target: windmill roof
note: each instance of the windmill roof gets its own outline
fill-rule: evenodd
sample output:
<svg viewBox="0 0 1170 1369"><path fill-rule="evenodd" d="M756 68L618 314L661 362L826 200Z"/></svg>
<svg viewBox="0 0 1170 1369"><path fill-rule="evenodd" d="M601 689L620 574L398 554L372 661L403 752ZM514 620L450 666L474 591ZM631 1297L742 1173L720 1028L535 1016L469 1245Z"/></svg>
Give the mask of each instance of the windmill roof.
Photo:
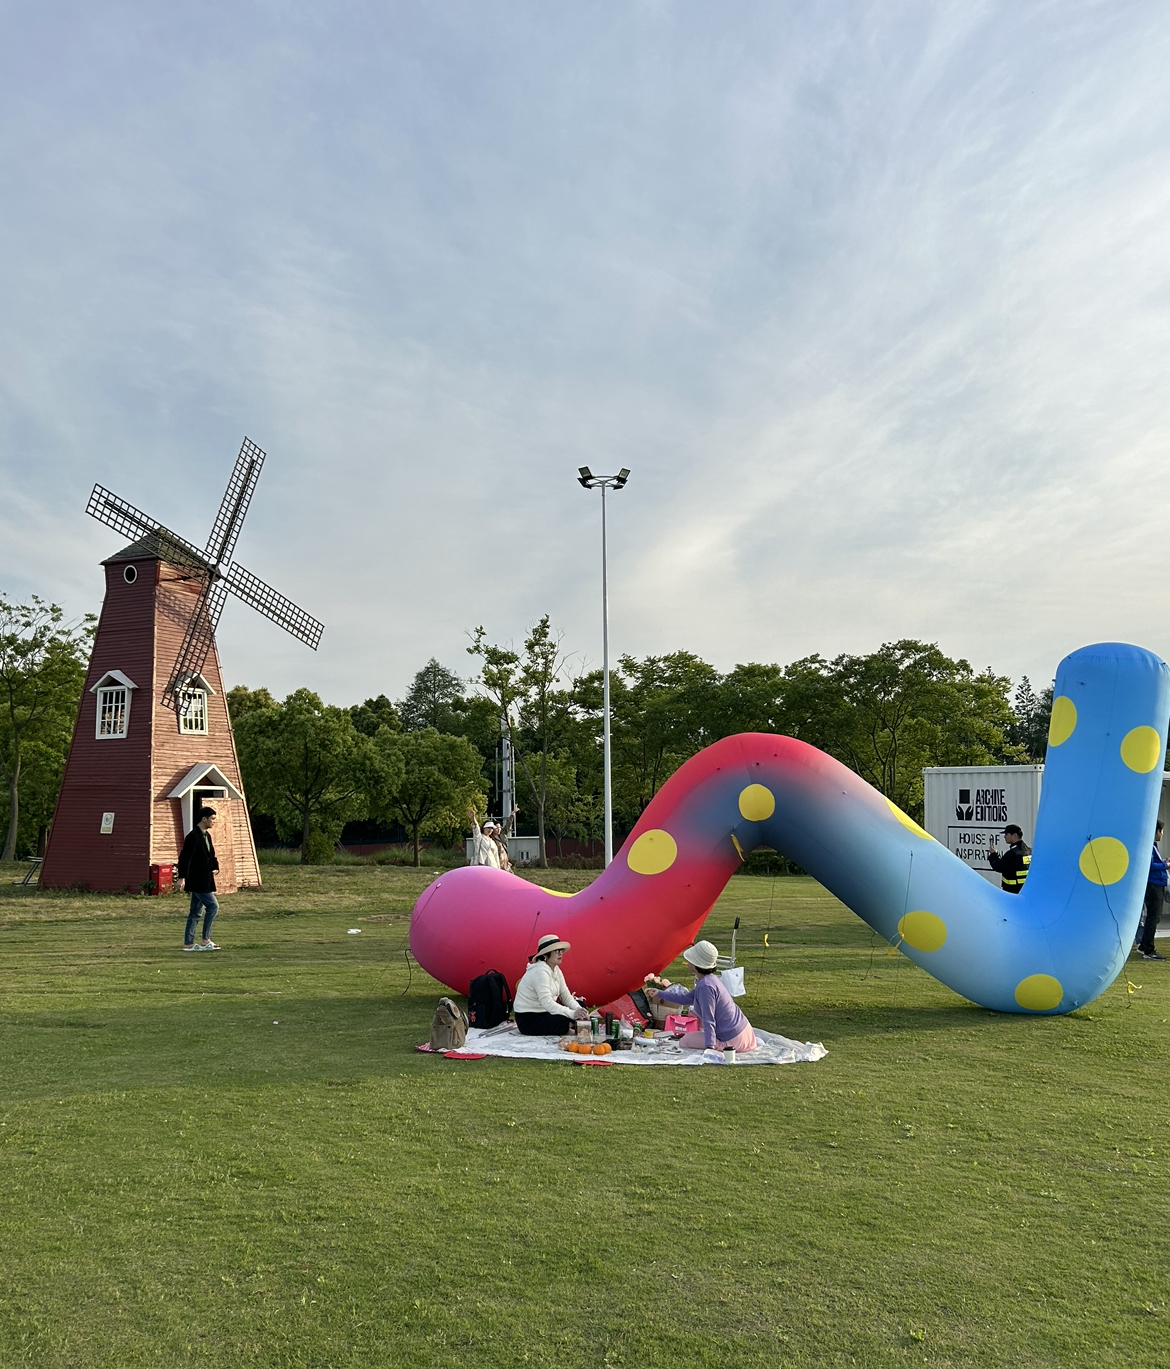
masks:
<svg viewBox="0 0 1170 1369"><path fill-rule="evenodd" d="M184 544L164 530L157 530L130 544L103 561L103 565L151 558L163 560L185 567L196 566L201 569L207 569L207 562L200 558L197 562L191 552Z"/></svg>

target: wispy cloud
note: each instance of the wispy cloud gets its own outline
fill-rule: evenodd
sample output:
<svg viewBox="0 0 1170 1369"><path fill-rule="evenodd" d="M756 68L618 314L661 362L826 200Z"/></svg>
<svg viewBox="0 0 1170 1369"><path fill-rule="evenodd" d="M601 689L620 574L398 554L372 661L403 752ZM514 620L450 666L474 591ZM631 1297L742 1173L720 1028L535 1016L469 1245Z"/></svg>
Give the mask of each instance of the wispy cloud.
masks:
<svg viewBox="0 0 1170 1369"><path fill-rule="evenodd" d="M1046 679L1064 651L1093 638L1130 638L1170 654L1170 630L1160 627L1161 461L1170 433L1164 378L1170 358L1168 14L1158 5L545 6L499 5L202 6L196 13L48 4L10 18L0 61L0 281L1 585L94 608L110 537L81 514L95 478L200 539L244 431L272 454L238 552L242 561L328 623L317 659L239 606L226 611L221 641L228 677L285 689L308 682L338 701L398 690L430 654L466 670L462 631L478 623L507 638L548 610L576 649L598 656L598 508L572 481L577 464L635 470L611 511L614 645L638 653L690 647L720 664L870 648L897 635L930 638L978 663Z"/></svg>

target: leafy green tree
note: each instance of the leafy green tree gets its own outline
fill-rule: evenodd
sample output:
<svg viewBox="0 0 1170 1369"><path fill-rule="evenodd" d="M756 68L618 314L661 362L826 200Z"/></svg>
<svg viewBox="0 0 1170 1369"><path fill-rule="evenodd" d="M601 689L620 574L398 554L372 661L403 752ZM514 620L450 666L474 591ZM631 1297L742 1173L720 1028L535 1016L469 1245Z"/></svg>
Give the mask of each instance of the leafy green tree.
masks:
<svg viewBox="0 0 1170 1369"><path fill-rule="evenodd" d="M1024 676L1016 690L1012 705L1014 718L1009 731L1011 741L1023 749L1028 758L1034 763L1042 763L1046 758L1048 732L1053 700L1053 685L1049 686L1038 695L1034 691L1028 678Z"/></svg>
<svg viewBox="0 0 1170 1369"><path fill-rule="evenodd" d="M837 757L907 811L921 817L923 766L1026 761L1029 753L1014 736L1019 721L1008 703L1009 680L988 670L977 674L967 661L947 658L936 645L907 641L886 644L869 655L842 655L829 662L817 654L787 665L741 663L725 676L688 651L643 659L623 656L611 680L615 817L627 831L668 777L690 756L717 738L745 731L771 732L803 739ZM574 700L579 718L593 722L594 737L600 738L601 678L596 671L575 683Z"/></svg>
<svg viewBox="0 0 1170 1369"><path fill-rule="evenodd" d="M464 684L460 678L432 657L416 674L400 708L403 726L411 732L430 728L440 732L456 733L459 709L464 700Z"/></svg>
<svg viewBox="0 0 1170 1369"><path fill-rule="evenodd" d="M569 837L590 841L600 834L603 817L602 793L590 783L590 777L579 772L571 752L564 750L550 755L548 759L548 783L545 815L547 827L554 840L556 856L562 856L562 839Z"/></svg>
<svg viewBox="0 0 1170 1369"><path fill-rule="evenodd" d="M966 660L947 658L937 645L908 640L885 644L877 651L865 656L842 655L827 663L815 656L786 668L785 679L791 686L785 703L798 728L788 730L841 759L903 810L920 819L922 815L922 769L927 766L992 764L1027 759L1021 749L1009 741L1013 717L1008 698L1010 680L987 670L977 674Z"/></svg>
<svg viewBox="0 0 1170 1369"><path fill-rule="evenodd" d="M270 708L276 706L276 701L268 689L262 686L254 690L242 685L238 685L227 691L226 696L230 718L234 724L248 713L263 708Z"/></svg>
<svg viewBox="0 0 1170 1369"><path fill-rule="evenodd" d="M317 694L303 688L290 694L282 703L246 712L234 727L246 789L259 810L272 815L282 836L300 838L302 864L326 861L345 822L367 815L370 791L378 781L378 768L370 740L357 731L346 709L323 704Z"/></svg>
<svg viewBox="0 0 1170 1369"><path fill-rule="evenodd" d="M464 737L479 749L486 765L494 763L501 736L501 722L499 710L494 701L481 695L475 695L455 703L445 731Z"/></svg>
<svg viewBox="0 0 1170 1369"><path fill-rule="evenodd" d="M28 816L41 829L50 819L78 709L95 619L90 614L76 624L65 623L62 609L33 595L29 604L12 604L0 596L0 773L7 799L7 830L0 860L13 861L21 826L21 787L36 801Z"/></svg>
<svg viewBox="0 0 1170 1369"><path fill-rule="evenodd" d="M786 694L784 668L775 664L748 663L738 665L720 680L710 704L711 729L720 737L746 732L785 733L789 725L785 702Z"/></svg>
<svg viewBox="0 0 1170 1369"><path fill-rule="evenodd" d="M509 648L487 643L483 626L476 629L468 653L481 658L480 683L499 710L533 802L539 841L539 865L547 866L545 809L548 801L549 755L565 730L569 714L570 695L557 687L567 659L561 648L561 634L552 631L547 613L531 628L524 642L523 656Z"/></svg>
<svg viewBox="0 0 1170 1369"><path fill-rule="evenodd" d="M628 831L663 784L685 760L721 735L720 676L715 668L692 653L681 651L641 660L625 654L611 674L611 731L615 822ZM602 675L596 671L575 681L572 698L580 716L591 719L597 747L601 745L602 711Z"/></svg>
<svg viewBox="0 0 1170 1369"><path fill-rule="evenodd" d="M393 732L401 730L402 724L398 710L384 693L376 697L365 700L362 704L351 707L348 711L356 729L365 736L374 737L383 725Z"/></svg>
<svg viewBox="0 0 1170 1369"><path fill-rule="evenodd" d="M411 833L415 866L420 865L420 840L423 835L462 828L468 808L482 806L482 756L466 738L427 729L394 733L387 729L380 730L373 742L380 768L380 780L374 791L373 806L377 816L398 821Z"/></svg>

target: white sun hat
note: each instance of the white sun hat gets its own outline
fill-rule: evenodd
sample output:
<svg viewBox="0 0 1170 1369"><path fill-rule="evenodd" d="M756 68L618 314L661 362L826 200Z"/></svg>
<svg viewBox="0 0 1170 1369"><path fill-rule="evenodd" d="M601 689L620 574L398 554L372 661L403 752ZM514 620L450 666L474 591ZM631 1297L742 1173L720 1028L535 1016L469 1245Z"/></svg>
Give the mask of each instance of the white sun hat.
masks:
<svg viewBox="0 0 1170 1369"><path fill-rule="evenodd" d="M700 969L708 970L716 968L718 958L718 952L716 947L708 941L704 940L696 943L683 951L683 957L687 962Z"/></svg>

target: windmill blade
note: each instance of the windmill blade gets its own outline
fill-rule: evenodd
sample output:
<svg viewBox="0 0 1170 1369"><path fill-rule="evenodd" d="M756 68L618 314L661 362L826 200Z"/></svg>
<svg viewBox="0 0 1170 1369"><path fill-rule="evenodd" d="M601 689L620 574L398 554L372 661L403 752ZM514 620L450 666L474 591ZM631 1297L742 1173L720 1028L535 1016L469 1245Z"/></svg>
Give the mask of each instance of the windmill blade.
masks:
<svg viewBox="0 0 1170 1369"><path fill-rule="evenodd" d="M183 539L98 483L94 488L86 508L86 513L136 542L149 537L155 537L157 553L169 562L205 571L209 569L205 555Z"/></svg>
<svg viewBox="0 0 1170 1369"><path fill-rule="evenodd" d="M230 560L245 516L249 506L266 456L265 452L245 437L206 547L206 555L212 564L218 566Z"/></svg>
<svg viewBox="0 0 1170 1369"><path fill-rule="evenodd" d="M227 593L227 586L225 580L212 580L210 576L193 609L173 671L162 696L163 706L174 707L178 713L183 711L182 689L192 675L202 672L214 640L214 635Z"/></svg>
<svg viewBox="0 0 1170 1369"><path fill-rule="evenodd" d="M316 651L323 632L323 624L318 621L238 564L233 562L223 581L233 594Z"/></svg>

